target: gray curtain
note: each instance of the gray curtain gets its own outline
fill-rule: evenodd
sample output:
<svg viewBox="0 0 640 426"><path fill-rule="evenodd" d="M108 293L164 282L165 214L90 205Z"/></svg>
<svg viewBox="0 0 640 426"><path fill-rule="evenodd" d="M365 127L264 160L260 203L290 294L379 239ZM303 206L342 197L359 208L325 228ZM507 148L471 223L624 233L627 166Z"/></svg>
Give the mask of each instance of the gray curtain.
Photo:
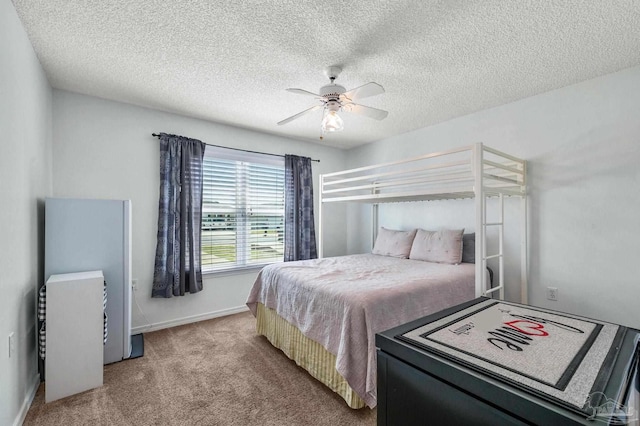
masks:
<svg viewBox="0 0 640 426"><path fill-rule="evenodd" d="M311 159L307 157L301 157L293 155L285 155L285 226L284 261L304 260L317 258L317 253L314 220L313 203L313 188Z"/></svg>
<svg viewBox="0 0 640 426"><path fill-rule="evenodd" d="M160 186L158 227L152 297L163 297L182 296L186 292L195 293L202 290L201 261L200 249L202 206L203 158L206 144L198 140L160 133Z"/></svg>

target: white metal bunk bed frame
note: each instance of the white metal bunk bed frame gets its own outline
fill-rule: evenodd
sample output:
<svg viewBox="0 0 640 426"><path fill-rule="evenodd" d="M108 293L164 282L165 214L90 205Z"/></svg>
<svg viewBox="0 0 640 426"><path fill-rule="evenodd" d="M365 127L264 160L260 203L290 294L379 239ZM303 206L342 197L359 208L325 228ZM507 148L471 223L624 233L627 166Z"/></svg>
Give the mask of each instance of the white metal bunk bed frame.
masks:
<svg viewBox="0 0 640 426"><path fill-rule="evenodd" d="M500 299L504 299L504 196L521 197L521 276L520 291L521 303L527 304L528 294L526 161L485 146L481 142L476 144L446 151L428 154L403 160L320 175L319 231L318 255L323 258L323 204L337 202L373 203L372 233L374 242L378 230L377 215L378 203L474 198L476 238L475 251L475 297L490 295L498 290ZM487 260L498 258L498 285L488 288L486 276ZM498 253L487 255L486 232L488 227L498 227ZM487 208L486 201L488 197L499 197L499 219L494 222L487 222Z"/></svg>

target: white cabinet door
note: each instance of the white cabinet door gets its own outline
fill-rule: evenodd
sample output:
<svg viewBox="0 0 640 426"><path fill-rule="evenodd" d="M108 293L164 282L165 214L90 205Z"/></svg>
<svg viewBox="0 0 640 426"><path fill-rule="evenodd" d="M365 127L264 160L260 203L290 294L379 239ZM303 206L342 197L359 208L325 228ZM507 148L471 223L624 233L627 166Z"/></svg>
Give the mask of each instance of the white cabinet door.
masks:
<svg viewBox="0 0 640 426"><path fill-rule="evenodd" d="M103 294L104 280L102 271L86 272L52 275L46 283L46 320L45 401L49 402L103 385Z"/></svg>

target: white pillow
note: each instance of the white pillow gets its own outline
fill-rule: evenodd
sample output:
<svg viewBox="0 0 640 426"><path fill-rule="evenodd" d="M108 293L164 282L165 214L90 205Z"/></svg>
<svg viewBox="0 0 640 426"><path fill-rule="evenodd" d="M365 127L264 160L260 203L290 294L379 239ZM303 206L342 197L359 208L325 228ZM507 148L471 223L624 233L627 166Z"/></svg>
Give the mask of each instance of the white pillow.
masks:
<svg viewBox="0 0 640 426"><path fill-rule="evenodd" d="M416 234L416 230L404 231L391 230L381 227L378 233L372 252L373 254L407 259L410 253L413 241Z"/></svg>
<svg viewBox="0 0 640 426"><path fill-rule="evenodd" d="M464 229L456 230L451 230L429 231L420 229L417 232L413 241L409 257L409 259L427 261L436 263L457 264L461 263L463 244L463 236Z"/></svg>

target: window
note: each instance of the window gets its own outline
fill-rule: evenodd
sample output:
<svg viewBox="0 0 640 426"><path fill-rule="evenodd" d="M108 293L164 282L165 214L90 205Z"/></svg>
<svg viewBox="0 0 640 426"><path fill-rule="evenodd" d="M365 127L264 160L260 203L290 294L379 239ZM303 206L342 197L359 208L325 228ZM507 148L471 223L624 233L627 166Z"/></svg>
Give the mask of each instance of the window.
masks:
<svg viewBox="0 0 640 426"><path fill-rule="evenodd" d="M248 153L222 148L207 146L203 164L203 199L201 253L203 272L234 269L282 261L284 250L284 158L270 155Z"/></svg>

